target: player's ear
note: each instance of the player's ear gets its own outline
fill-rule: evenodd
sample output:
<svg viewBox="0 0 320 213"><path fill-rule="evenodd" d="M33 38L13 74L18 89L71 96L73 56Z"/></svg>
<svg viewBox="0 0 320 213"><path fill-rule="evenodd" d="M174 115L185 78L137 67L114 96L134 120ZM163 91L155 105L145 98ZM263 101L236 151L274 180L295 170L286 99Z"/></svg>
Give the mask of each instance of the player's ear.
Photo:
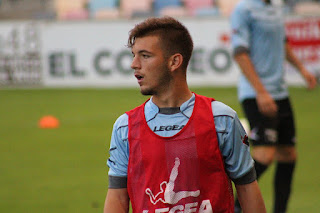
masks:
<svg viewBox="0 0 320 213"><path fill-rule="evenodd" d="M179 53L175 53L177 54L172 55L169 59L168 63L170 71L174 71L180 68L182 64L183 60L183 56Z"/></svg>

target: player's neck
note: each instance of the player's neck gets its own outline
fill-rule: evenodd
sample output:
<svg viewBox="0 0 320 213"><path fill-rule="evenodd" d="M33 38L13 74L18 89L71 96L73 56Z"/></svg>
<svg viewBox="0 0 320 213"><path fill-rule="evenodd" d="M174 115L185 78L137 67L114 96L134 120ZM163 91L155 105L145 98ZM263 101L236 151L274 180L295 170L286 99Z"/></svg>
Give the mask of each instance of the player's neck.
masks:
<svg viewBox="0 0 320 213"><path fill-rule="evenodd" d="M181 105L192 97L192 93L189 89L187 85L180 85L182 86L174 89L169 89L164 92L156 94L153 95L152 98L153 103L157 105L159 108L170 107L180 107Z"/></svg>

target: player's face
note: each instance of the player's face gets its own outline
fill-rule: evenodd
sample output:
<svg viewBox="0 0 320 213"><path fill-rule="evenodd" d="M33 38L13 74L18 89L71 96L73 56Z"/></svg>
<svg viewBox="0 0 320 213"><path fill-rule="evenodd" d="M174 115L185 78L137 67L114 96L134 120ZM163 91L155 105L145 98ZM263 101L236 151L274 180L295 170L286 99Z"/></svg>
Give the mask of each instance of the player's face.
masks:
<svg viewBox="0 0 320 213"><path fill-rule="evenodd" d="M143 95L157 95L167 89L171 78L170 72L168 68L168 63L164 56L162 49L160 45L160 39L156 36L144 36L146 37L137 38L132 48L133 58L131 68L134 69L134 74L137 79L140 86L140 90Z"/></svg>

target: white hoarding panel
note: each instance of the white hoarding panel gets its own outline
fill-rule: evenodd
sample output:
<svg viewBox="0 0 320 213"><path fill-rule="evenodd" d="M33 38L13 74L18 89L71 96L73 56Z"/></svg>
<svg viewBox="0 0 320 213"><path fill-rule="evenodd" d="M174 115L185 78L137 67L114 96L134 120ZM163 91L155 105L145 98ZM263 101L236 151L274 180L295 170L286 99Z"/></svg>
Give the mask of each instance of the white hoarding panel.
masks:
<svg viewBox="0 0 320 213"><path fill-rule="evenodd" d="M118 20L114 21L90 21L68 22L0 22L0 85L4 82L41 82L44 86L55 87L137 87L136 79L132 76L133 71L130 67L132 57L131 50L126 47L129 31L142 20ZM230 27L228 19L182 19L181 21L189 30L194 41L194 51L188 69L188 83L192 86L227 86L236 84L240 72L232 57L230 42ZM286 26L287 35L295 53L301 58L308 69L314 72L319 71L320 61L320 18L288 18ZM290 84L301 85L303 82L299 74L290 66L285 66L287 79Z"/></svg>
<svg viewBox="0 0 320 213"><path fill-rule="evenodd" d="M137 86L130 67L132 57L131 52L126 46L129 31L133 28L137 21L117 21L115 22L85 22L75 23L73 22L44 24L42 29L44 68L44 84L50 86L102 86L109 87ZM234 68L230 54L228 38L229 38L229 29L227 20L189 20L187 21L182 21L189 29L194 40L194 53L188 71L188 80L190 85L234 85L237 79L238 70Z"/></svg>

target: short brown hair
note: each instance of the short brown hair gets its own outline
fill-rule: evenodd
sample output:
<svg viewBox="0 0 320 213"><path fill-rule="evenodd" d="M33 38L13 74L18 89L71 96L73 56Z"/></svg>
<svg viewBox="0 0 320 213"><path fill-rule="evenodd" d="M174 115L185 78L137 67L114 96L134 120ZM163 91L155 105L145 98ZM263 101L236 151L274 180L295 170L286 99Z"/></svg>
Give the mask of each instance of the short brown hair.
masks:
<svg viewBox="0 0 320 213"><path fill-rule="evenodd" d="M185 26L175 19L171 17L167 17L157 18L152 17L147 19L144 21L136 25L130 32L128 40L128 47L131 48L134 44L136 38L140 38L145 36L154 35L158 35L161 42L161 45L166 56L170 56L176 53L180 53L183 57L183 62L182 67L186 69L192 54L193 48L193 42L188 30Z"/></svg>

